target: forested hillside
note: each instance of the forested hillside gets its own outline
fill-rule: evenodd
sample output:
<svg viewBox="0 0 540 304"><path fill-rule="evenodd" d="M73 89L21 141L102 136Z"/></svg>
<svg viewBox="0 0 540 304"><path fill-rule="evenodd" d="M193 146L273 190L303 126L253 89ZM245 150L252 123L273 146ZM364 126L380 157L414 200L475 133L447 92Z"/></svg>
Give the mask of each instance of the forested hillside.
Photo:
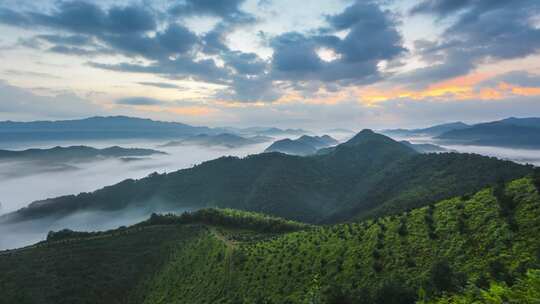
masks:
<svg viewBox="0 0 540 304"><path fill-rule="evenodd" d="M132 208L157 211L161 208L168 210L184 208L196 209L209 207L232 208L260 212L291 219L314 223L326 222L330 223L392 212L399 212L415 207L423 206L443 199L476 191L499 180L506 181L524 176L532 171L531 167L478 155L453 153L433 154L420 154L403 144L369 130L364 130L347 142L327 150L318 155L306 157L292 156L279 153L265 153L242 158L226 157L206 162L191 168L167 174L153 174L141 180L127 180L94 192L39 201L16 212L0 218L0 223L10 223L49 217L59 218L81 211L115 211Z"/></svg>
<svg viewBox="0 0 540 304"><path fill-rule="evenodd" d="M231 210L204 210L191 215L173 216L154 216L146 222L130 227L93 235L63 234L50 234L50 239L33 247L0 254L0 288L5 291L0 298L0 303L300 303L413 303L417 301L429 303L466 303L492 295L512 303L536 303L540 253L540 195L540 179L521 178L505 185L500 183L474 194L453 198L396 215L347 224L313 227L266 216Z"/></svg>

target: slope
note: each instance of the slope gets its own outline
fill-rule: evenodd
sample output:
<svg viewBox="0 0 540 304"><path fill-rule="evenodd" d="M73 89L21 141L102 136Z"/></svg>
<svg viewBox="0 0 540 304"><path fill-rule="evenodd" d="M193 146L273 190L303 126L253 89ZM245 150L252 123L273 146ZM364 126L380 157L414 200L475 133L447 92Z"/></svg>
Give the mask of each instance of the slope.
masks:
<svg viewBox="0 0 540 304"><path fill-rule="evenodd" d="M265 149L265 152L279 152L287 154L295 155L299 155L303 156L315 154L319 149L330 147L338 144L338 141L331 137L327 135L319 136L312 136L304 135L294 140L289 139L289 138L276 141L269 146L269 147Z"/></svg>
<svg viewBox="0 0 540 304"><path fill-rule="evenodd" d="M411 303L417 300L434 301L441 296L456 296L466 286L488 288L491 280L519 288L527 270L539 267L540 240L536 237L540 231L540 197L537 189L540 181L524 178L479 191L472 195L454 198L397 215L360 222L328 226L313 227L256 214L230 210L203 210L192 215L172 216L153 216L150 220L134 226L104 233L52 235L49 241L29 248L0 254L0 287L4 290L0 303L35 303L37 298L42 303L210 303Z"/></svg>
<svg viewBox="0 0 540 304"><path fill-rule="evenodd" d="M0 303L52 303L56 304L69 303L141 303L145 300L148 287L146 283L163 267L171 261L175 253L191 246L196 246L200 250L207 251L210 247L202 247L204 240L210 237L230 245L236 242L225 238L223 233L230 231L244 240L251 239L263 239L282 233L309 228L302 224L262 215L231 210L202 210L195 213L180 216L162 215L154 215L148 220L133 226L102 232L75 232L67 230L56 232L50 232L47 240L30 247L8 251L0 251ZM219 249L228 248L227 244Z"/></svg>
<svg viewBox="0 0 540 304"><path fill-rule="evenodd" d="M493 280L511 284L529 269L540 266L537 255L540 249L540 240L536 237L540 230L540 197L529 179L513 181L504 191L504 198L494 196L492 189L485 189L469 197L456 198L395 216L351 224L322 227L288 234L271 239L237 244L232 253L232 265L221 260L225 248L219 239L207 236L197 245L188 246L177 252L171 262L160 271L149 284L150 288L145 303L397 303L413 303L420 296L425 299L433 299L445 293L456 293L468 284L484 288ZM512 201L512 219L505 213L503 200ZM212 251L200 250L211 247Z"/></svg>
<svg viewBox="0 0 540 304"><path fill-rule="evenodd" d="M62 197L35 202L25 208L0 218L0 223L11 223L50 217L60 218L79 211L136 209L155 211L160 209L219 207L255 211L307 222L346 220L367 214L383 206L396 212L423 205L445 198L478 190L499 180L509 180L521 177L531 172L530 167L483 156L453 153L421 155L410 148L385 136L366 130L361 132L347 142L328 150L324 154L308 157L291 156L278 153L265 153L244 158L225 157L204 163L195 167L167 174L153 174L141 180L127 180L94 192Z"/></svg>

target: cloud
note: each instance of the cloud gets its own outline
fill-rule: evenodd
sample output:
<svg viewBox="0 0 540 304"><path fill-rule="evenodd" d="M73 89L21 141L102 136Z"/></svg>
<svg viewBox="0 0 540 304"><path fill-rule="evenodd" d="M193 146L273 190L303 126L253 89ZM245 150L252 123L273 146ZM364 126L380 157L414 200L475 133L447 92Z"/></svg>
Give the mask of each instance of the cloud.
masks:
<svg viewBox="0 0 540 304"><path fill-rule="evenodd" d="M349 32L343 40L339 41L336 46L336 50L345 57L345 61L352 62L375 60L385 60L392 59L406 50L402 45L402 40L401 36L397 30L397 24L393 17L391 12L382 10L377 4L367 1L358 1L345 9L342 13L327 17L330 24L337 30L349 30Z"/></svg>
<svg viewBox="0 0 540 304"><path fill-rule="evenodd" d="M116 104L121 105L137 106L152 105L160 105L164 103L163 101L151 98L145 97L129 97L125 98L122 98L115 101Z"/></svg>
<svg viewBox="0 0 540 304"><path fill-rule="evenodd" d="M45 73L30 71L16 70L10 69L4 71L3 74L10 76L21 76L28 77L26 76L33 77L45 78L54 79L61 79L61 77L47 73Z"/></svg>
<svg viewBox="0 0 540 304"><path fill-rule="evenodd" d="M87 35L81 35L77 34L73 35L68 35L48 34L36 35L35 38L47 41L54 44L71 45L77 46L80 45L86 45L94 43L93 38Z"/></svg>
<svg viewBox="0 0 540 304"><path fill-rule="evenodd" d="M400 78L399 81L409 76L411 82L426 82L454 77L468 73L480 64L486 61L520 58L537 53L540 49L540 28L534 25L533 17L538 15L540 11L540 3L535 0L509 1L477 0L479 1L425 0L412 9L411 14L424 14L431 15L450 23L438 40L426 44L418 49L418 53L429 66Z"/></svg>
<svg viewBox="0 0 540 304"><path fill-rule="evenodd" d="M93 2L56 2L49 11L18 11L8 8L0 9L0 23L12 26L52 31L35 35L34 40L48 44L44 50L67 55L89 57L118 54L126 56L130 59L121 62L92 60L89 65L96 68L132 73L149 73L172 79L188 79L228 86L217 95L226 99L247 102L276 100L283 92L278 92L283 88L290 87L303 88L300 82L313 81L331 87L374 82L382 77L378 67L380 61L393 59L405 51L401 39L394 16L383 10L374 2L357 1L341 13L325 17L328 26L306 33L289 32L272 37L268 42L274 53L270 60L263 59L256 53L231 50L226 43L227 36L236 29L255 23L257 19L242 9L245 0L212 1L208 0L184 0L163 9L130 3L120 6L103 7ZM186 27L185 18L194 16L210 16L220 19L210 31L198 35ZM337 54L334 61L323 60L319 54L322 47ZM340 38L337 32L349 31L345 38ZM277 85L277 81L289 84Z"/></svg>
<svg viewBox="0 0 540 304"><path fill-rule="evenodd" d="M247 13L241 10L240 6L246 1L244 0L223 0L219 1L209 0L186 0L181 3L174 6L169 10L170 13L177 16L190 15L202 15L220 17L228 22L239 23L254 22L254 17Z"/></svg>
<svg viewBox="0 0 540 304"><path fill-rule="evenodd" d="M138 84L146 86L151 86L159 88L170 89L183 89L183 87L175 84L162 82L138 82Z"/></svg>
<svg viewBox="0 0 540 304"><path fill-rule="evenodd" d="M190 57L181 56L175 59L168 59L154 62L150 64L146 65L128 63L112 64L105 64L93 62L88 63L91 66L97 68L123 72L142 73L156 74L173 79L193 79L215 83L219 83L224 84L228 77L228 71L222 67L218 67L216 63L213 59L206 59L195 61Z"/></svg>
<svg viewBox="0 0 540 304"><path fill-rule="evenodd" d="M81 98L71 93L65 93L52 96L43 96L34 94L28 90L10 85L5 82L0 81L0 113L3 118L13 117L17 119L37 119L50 118L48 119L62 118L85 117L99 114L105 112L101 107L87 100Z"/></svg>
<svg viewBox="0 0 540 304"><path fill-rule="evenodd" d="M328 27L322 28L316 33L307 35L296 32L285 33L273 38L270 43L274 51L272 62L275 79L299 81L312 80L326 82L336 82L341 85L345 86L353 84L370 83L381 78L380 71L378 65L381 61L393 59L406 51L402 44L402 39L397 29L397 24L392 14L383 10L373 2L357 1L339 14L327 16ZM319 53L321 49L328 49L335 55L333 60L324 60ZM347 31L345 38L340 38L337 33Z"/></svg>

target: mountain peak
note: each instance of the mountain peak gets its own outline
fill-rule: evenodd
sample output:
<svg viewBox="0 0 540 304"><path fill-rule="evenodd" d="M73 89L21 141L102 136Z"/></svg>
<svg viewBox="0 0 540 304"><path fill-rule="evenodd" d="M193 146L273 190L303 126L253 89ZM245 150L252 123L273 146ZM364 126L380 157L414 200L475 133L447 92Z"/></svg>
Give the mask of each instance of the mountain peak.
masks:
<svg viewBox="0 0 540 304"><path fill-rule="evenodd" d="M370 129L364 129L358 133L353 137L343 144L348 145L354 145L366 142L366 141L377 140L377 139L387 141L393 141L392 139L388 137L381 134L379 134Z"/></svg>

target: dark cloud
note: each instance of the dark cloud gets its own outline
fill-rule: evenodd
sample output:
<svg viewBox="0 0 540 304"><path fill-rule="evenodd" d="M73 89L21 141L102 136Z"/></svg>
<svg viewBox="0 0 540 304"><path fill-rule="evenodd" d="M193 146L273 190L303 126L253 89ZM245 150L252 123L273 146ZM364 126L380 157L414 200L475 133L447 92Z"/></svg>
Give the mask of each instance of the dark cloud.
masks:
<svg viewBox="0 0 540 304"><path fill-rule="evenodd" d="M323 65L322 61L316 52L316 48L321 47L314 39L295 32L289 32L274 38L271 44L274 50L273 59L272 59L274 69L281 72L288 72L301 75L306 73L319 71Z"/></svg>
<svg viewBox="0 0 540 304"><path fill-rule="evenodd" d="M229 78L229 74L227 70L217 66L213 59L207 59L195 61L190 57L182 57L182 56L172 60L166 59L161 61L157 61L148 65L144 65L133 63L107 64L98 63L94 62L90 62L89 65L96 68L124 72L143 73L158 74L173 79L193 79L222 84L226 84Z"/></svg>
<svg viewBox="0 0 540 304"><path fill-rule="evenodd" d="M30 13L26 16L32 24L61 29L79 33L97 34L104 33L137 33L150 31L156 29L157 24L154 13L150 10L142 6L137 6L113 7L106 11L97 5L89 2L77 1L71 2L60 2L55 10L49 14L39 13Z"/></svg>
<svg viewBox="0 0 540 304"><path fill-rule="evenodd" d="M473 9L479 12L486 11L517 3L518 2L525 2L527 1L518 0L513 2L505 0L425 0L412 7L411 14L433 14L439 17L446 17L452 14L465 10Z"/></svg>
<svg viewBox="0 0 540 304"><path fill-rule="evenodd" d="M532 18L540 13L540 3L536 0L521 0L515 1L493 0L460 1L448 0L425 0L411 10L413 14L429 14L450 22L450 26L444 31L439 41L432 41L430 46L424 47L429 43L421 42L417 52L430 66L410 75L412 81L419 81L428 82L434 80L450 78L468 73L479 64L488 60L495 60L521 58L536 53L540 50L540 29L533 24Z"/></svg>
<svg viewBox="0 0 540 304"><path fill-rule="evenodd" d="M222 0L218 1L212 0L185 0L180 3L172 7L169 12L174 15L180 16L187 15L205 15L218 17L222 18L228 22L241 23L248 23L254 21L254 17L247 13L241 10L240 6L246 1L244 0Z"/></svg>
<svg viewBox="0 0 540 304"><path fill-rule="evenodd" d="M87 48L83 48L72 46L60 45L56 45L46 50L55 53L67 55L82 56L90 57L95 56L106 54L113 54L115 53L112 49L98 47L89 49Z"/></svg>
<svg viewBox="0 0 540 304"><path fill-rule="evenodd" d="M412 14L428 13L430 14L434 13L440 16L445 16L449 14L460 10L469 5L474 1L471 0L426 0L414 6L411 11ZM491 2L496 2L495 0Z"/></svg>
<svg viewBox="0 0 540 304"><path fill-rule="evenodd" d="M253 53L246 53L238 51L231 51L226 53L222 56L227 65L233 68L238 74L245 75L258 75L264 72L266 66L266 62L260 58L257 54Z"/></svg>
<svg viewBox="0 0 540 304"><path fill-rule="evenodd" d="M38 35L34 37L54 44L71 45L79 46L80 45L88 45L94 43L93 37L86 35L67 35L48 34Z"/></svg>
<svg viewBox="0 0 540 304"><path fill-rule="evenodd" d="M272 61L274 77L278 79L299 81L312 80L327 82L338 82L342 85L368 83L382 78L378 67L380 61L393 59L406 51L402 45L402 38L396 28L397 24L393 15L383 10L373 2L358 1L338 14L326 17L330 27L322 28L316 33L310 35L293 32L283 34L272 39L270 44L274 50ZM321 49L327 49L333 51L337 57L333 60L324 62L317 52ZM335 33L341 31L347 31L346 36L342 39Z"/></svg>
<svg viewBox="0 0 540 304"><path fill-rule="evenodd" d="M345 38L336 45L337 51L343 55L345 60L352 62L375 60L387 60L393 58L406 50L402 46L402 39L396 28L397 26L390 12L381 10L379 6L373 3L361 1L356 3L349 7L342 13L328 17L328 21L336 30L344 30L348 28L349 32Z"/></svg>
<svg viewBox="0 0 540 304"><path fill-rule="evenodd" d="M146 105L160 105L164 102L156 99L145 97L129 97L127 98L122 98L115 101L116 104L121 105L137 106Z"/></svg>
<svg viewBox="0 0 540 304"><path fill-rule="evenodd" d="M150 86L155 87L169 89L182 89L184 88L175 84L162 82L138 82L138 84L146 86Z"/></svg>
<svg viewBox="0 0 540 304"><path fill-rule="evenodd" d="M0 8L0 23L14 26L23 27L27 27L31 25L32 25L31 19L24 14L23 14L7 8Z"/></svg>
<svg viewBox="0 0 540 304"><path fill-rule="evenodd" d="M50 11L40 12L20 12L5 8L0 10L0 23L21 27L30 27L51 30L55 32L38 35L27 41L35 48L62 54L86 57L107 54L121 54L137 60L132 60L115 64L89 63L93 67L125 72L148 73L156 74L173 79L191 79L220 84L243 87L233 82L251 76L257 76L265 71L267 63L255 54L229 50L225 43L226 36L236 28L254 22L255 18L240 9L242 1L229 1L187 0L179 3L165 12L158 12L150 7L133 4L104 8L92 2L77 1L59 2ZM218 17L222 19L213 29L199 37L182 23L182 18L195 15L205 15ZM224 67L217 65L214 58L201 59L201 53L219 56L225 63ZM147 63L139 64L141 58L147 59ZM158 16L168 16L174 18L161 18L158 23Z"/></svg>
<svg viewBox="0 0 540 304"><path fill-rule="evenodd" d="M198 40L197 36L184 26L177 24L170 24L165 30L158 32L153 36L137 34L127 34L121 35L105 34L99 38L113 48L120 52L131 55L137 55L152 59L160 59L172 56L184 54L191 50L194 47Z"/></svg>

